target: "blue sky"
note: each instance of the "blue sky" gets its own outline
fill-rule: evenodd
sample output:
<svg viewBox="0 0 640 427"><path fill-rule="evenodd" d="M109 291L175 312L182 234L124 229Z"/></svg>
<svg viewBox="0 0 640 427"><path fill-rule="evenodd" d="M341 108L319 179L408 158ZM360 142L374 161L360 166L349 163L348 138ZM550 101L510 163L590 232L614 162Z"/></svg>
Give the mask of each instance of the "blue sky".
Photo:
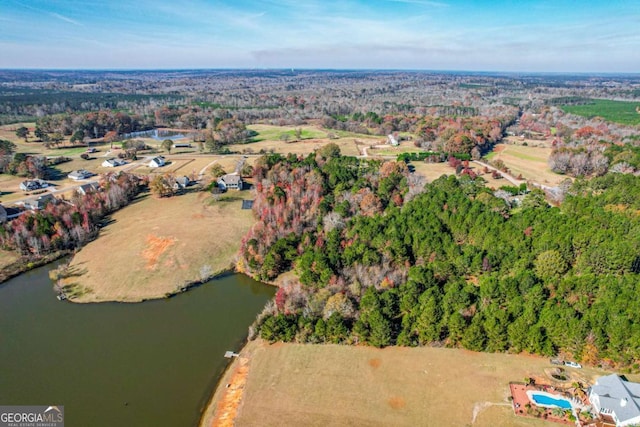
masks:
<svg viewBox="0 0 640 427"><path fill-rule="evenodd" d="M231 1L183 0L0 0L0 68L98 68L133 69L173 68L356 68L511 71L600 72L640 72L640 0L579 1L575 0L538 1L519 0L472 1L452 0L243 0Z"/></svg>

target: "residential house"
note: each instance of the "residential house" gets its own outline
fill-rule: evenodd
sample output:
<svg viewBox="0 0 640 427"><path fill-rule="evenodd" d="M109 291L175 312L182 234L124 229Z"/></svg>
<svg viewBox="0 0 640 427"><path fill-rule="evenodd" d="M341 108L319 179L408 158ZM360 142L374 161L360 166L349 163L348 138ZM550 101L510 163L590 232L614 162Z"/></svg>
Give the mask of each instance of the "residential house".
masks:
<svg viewBox="0 0 640 427"><path fill-rule="evenodd" d="M1 224L7 221L7 212L3 206L1 204L0 207L0 224Z"/></svg>
<svg viewBox="0 0 640 427"><path fill-rule="evenodd" d="M38 181L32 180L27 180L22 182L21 181L19 188L23 191L32 191L40 189L40 185Z"/></svg>
<svg viewBox="0 0 640 427"><path fill-rule="evenodd" d="M68 178L78 181L79 180L83 180L93 176L93 174L87 170L81 169L82 170L72 171L72 172L68 174Z"/></svg>
<svg viewBox="0 0 640 427"><path fill-rule="evenodd" d="M89 193L97 191L99 187L97 183L95 182L90 182L80 186L77 190L81 195L85 195Z"/></svg>
<svg viewBox="0 0 640 427"><path fill-rule="evenodd" d="M217 181L218 185L222 190L234 189L243 190L243 183L242 179L240 175L235 173L233 174L227 174L221 177Z"/></svg>
<svg viewBox="0 0 640 427"><path fill-rule="evenodd" d="M123 160L118 158L109 158L111 159L106 159L102 164L103 167L116 167L121 166L126 164L127 163Z"/></svg>
<svg viewBox="0 0 640 427"><path fill-rule="evenodd" d="M178 191L182 190L189 186L191 184L191 180L186 176L184 176L176 178L173 188Z"/></svg>
<svg viewBox="0 0 640 427"><path fill-rule="evenodd" d="M149 167L154 168L156 168L161 167L165 165L165 159L162 157L154 157L149 163Z"/></svg>
<svg viewBox="0 0 640 427"><path fill-rule="evenodd" d="M399 141L398 140L394 134L389 134L388 137L388 143L393 146L397 146L399 145Z"/></svg>
<svg viewBox="0 0 640 427"><path fill-rule="evenodd" d="M640 424L640 383L630 382L615 374L610 375L598 378L595 384L590 388L589 397L591 403L594 409L598 414L610 417L613 419L617 427L622 427Z"/></svg>
<svg viewBox="0 0 640 427"><path fill-rule="evenodd" d="M46 194L36 198L38 199L25 201L24 204L25 208L31 210L37 210L44 209L48 203L56 202L58 200L51 194Z"/></svg>

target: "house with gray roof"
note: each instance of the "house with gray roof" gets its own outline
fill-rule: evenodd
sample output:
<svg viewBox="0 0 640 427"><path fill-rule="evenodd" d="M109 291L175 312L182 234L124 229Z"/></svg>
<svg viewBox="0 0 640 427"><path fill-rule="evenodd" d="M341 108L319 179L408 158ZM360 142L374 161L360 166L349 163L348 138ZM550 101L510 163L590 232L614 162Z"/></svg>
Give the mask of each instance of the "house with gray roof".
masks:
<svg viewBox="0 0 640 427"><path fill-rule="evenodd" d="M161 156L157 157L155 157L150 161L148 166L152 168L156 168L160 167L165 166L166 163L164 158Z"/></svg>
<svg viewBox="0 0 640 427"><path fill-rule="evenodd" d="M36 210L44 209L48 203L54 203L58 200L51 194L45 194L33 200L29 200L24 202L25 209Z"/></svg>
<svg viewBox="0 0 640 427"><path fill-rule="evenodd" d="M102 166L105 167L116 167L121 166L126 164L126 161L123 160L118 158L110 158L103 161Z"/></svg>
<svg viewBox="0 0 640 427"><path fill-rule="evenodd" d="M83 180L93 176L93 174L86 170L82 169L80 170L72 171L72 172L68 174L68 178L75 180Z"/></svg>
<svg viewBox="0 0 640 427"><path fill-rule="evenodd" d="M174 185L174 189L179 191L182 190L191 185L191 181L189 177L185 176L180 177L176 178Z"/></svg>
<svg viewBox="0 0 640 427"><path fill-rule="evenodd" d="M233 174L227 174L219 178L217 181L219 188L225 190L230 189L234 189L243 190L243 182L241 176L235 173Z"/></svg>
<svg viewBox="0 0 640 427"><path fill-rule="evenodd" d="M97 183L98 182L88 182L90 183L83 184L79 187L78 187L77 191L82 195L86 195L88 193L97 191L99 187Z"/></svg>
<svg viewBox="0 0 640 427"><path fill-rule="evenodd" d="M615 374L610 375L598 378L595 384L591 388L589 392L589 399L595 411L599 414L610 417L615 421L617 427L622 427L640 424L640 383L630 382Z"/></svg>
<svg viewBox="0 0 640 427"><path fill-rule="evenodd" d="M3 206L1 204L0 207L0 224L1 224L7 221L7 212Z"/></svg>

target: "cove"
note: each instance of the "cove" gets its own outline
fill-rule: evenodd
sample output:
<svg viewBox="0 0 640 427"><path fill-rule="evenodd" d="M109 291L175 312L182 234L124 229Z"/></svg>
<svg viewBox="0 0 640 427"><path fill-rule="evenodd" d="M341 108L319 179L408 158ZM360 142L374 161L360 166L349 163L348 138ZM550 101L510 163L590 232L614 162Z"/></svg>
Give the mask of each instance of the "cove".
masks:
<svg viewBox="0 0 640 427"><path fill-rule="evenodd" d="M21 275L0 286L0 405L64 405L66 426L195 426L211 393L228 362L223 356L226 350L239 350L246 336L247 329L263 306L275 294L275 288L257 282L245 276L235 274L214 280L170 299L133 304L110 303L90 304L74 304L56 300L47 272L58 264L54 263Z"/></svg>

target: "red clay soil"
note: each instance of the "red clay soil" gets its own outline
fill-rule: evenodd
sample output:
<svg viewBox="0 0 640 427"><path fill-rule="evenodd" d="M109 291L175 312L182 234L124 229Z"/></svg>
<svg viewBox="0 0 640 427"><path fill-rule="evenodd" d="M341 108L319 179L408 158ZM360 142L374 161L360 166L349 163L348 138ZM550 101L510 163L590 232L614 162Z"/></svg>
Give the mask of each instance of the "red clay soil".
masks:
<svg viewBox="0 0 640 427"><path fill-rule="evenodd" d="M575 425L575 423L570 421L565 418L559 418L553 415L551 409L545 409L545 411L541 417L537 417L527 414L526 405L529 404L534 405L529 399L526 393L527 390L535 390L539 391L539 388L532 386L527 386L523 384L512 383L509 385L513 400L512 401L514 411L516 415L526 417L535 418L539 418L549 421L567 425Z"/></svg>

